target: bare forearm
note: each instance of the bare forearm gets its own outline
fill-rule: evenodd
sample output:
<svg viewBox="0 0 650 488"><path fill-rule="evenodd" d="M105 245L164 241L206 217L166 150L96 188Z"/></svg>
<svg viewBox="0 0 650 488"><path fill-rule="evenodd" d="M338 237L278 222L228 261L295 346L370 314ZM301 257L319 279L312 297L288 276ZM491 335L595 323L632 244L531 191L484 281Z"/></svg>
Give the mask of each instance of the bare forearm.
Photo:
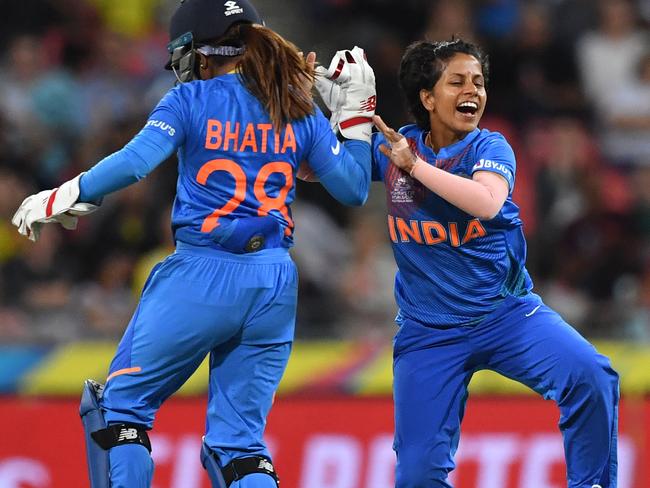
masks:
<svg viewBox="0 0 650 488"><path fill-rule="evenodd" d="M473 216L484 219L491 219L497 214L503 205L505 199L493 189L480 182L452 174L430 165L418 158L411 171L411 176L418 180L426 187L453 205Z"/></svg>

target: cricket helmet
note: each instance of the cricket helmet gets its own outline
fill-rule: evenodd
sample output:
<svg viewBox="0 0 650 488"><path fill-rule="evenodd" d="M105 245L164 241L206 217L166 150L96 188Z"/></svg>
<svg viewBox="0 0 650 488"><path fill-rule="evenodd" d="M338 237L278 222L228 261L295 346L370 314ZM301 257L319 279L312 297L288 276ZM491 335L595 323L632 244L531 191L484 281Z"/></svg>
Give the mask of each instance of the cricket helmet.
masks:
<svg viewBox="0 0 650 488"><path fill-rule="evenodd" d="M197 78L195 67L195 60L197 51L207 55L230 56L238 56L245 51L245 45L231 46L202 46L202 43L222 37L230 27L238 23L262 24L263 22L253 5L247 0L182 0L171 18L169 33L170 41L167 47L170 58L165 68L174 71L179 82L191 81Z"/></svg>

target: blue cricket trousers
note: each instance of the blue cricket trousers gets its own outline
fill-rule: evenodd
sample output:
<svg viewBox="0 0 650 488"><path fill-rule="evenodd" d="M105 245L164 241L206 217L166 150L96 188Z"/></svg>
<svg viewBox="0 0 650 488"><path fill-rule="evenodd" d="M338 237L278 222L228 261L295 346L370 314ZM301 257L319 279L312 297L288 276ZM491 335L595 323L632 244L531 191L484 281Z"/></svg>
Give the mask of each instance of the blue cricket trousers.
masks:
<svg viewBox="0 0 650 488"><path fill-rule="evenodd" d="M166 399L181 387L209 353L210 376L205 441L223 467L234 458L255 455L270 456L262 437L274 394L288 361L294 333L297 296L297 270L286 249L271 249L252 254L240 255L178 243L176 252L154 268L144 288L140 302L122 339L111 365L102 403L107 422L130 422L152 427L156 411ZM153 464L146 448L139 445L124 445L109 450L112 488L148 488L151 483ZM275 481L267 475L254 473L232 484L231 488L275 488Z"/></svg>
<svg viewBox="0 0 650 488"><path fill-rule="evenodd" d="M523 297L507 297L500 306L476 326L444 328L429 327L406 318L394 339L394 377L395 431L394 446L397 455L396 488L420 488L451 487L447 480L448 474L455 466L453 457L458 446L461 423L468 394L467 387L475 370L489 369L527 385L547 399L553 399L559 407L561 415L559 425L563 436L569 488L616 488L617 453L618 375L611 367L608 359L597 352L593 346L534 294Z"/></svg>

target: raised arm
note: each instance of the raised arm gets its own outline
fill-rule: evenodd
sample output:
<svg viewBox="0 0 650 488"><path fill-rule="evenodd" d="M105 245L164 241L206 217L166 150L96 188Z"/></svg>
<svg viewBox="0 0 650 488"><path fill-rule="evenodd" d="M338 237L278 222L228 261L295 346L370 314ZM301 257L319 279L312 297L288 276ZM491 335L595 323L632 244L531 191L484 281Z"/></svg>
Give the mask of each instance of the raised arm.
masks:
<svg viewBox="0 0 650 488"><path fill-rule="evenodd" d="M374 72L368 63L363 49L355 46L352 50L338 51L331 61L328 69L321 67L317 68L315 85L323 100L331 112L330 122L331 130L319 130L319 136L309 157L309 164L301 166L298 176L308 181L319 180L328 191L339 201L348 205L361 205L366 202L370 180L370 166L371 162L370 141L372 130L372 119L376 105L376 93ZM341 134L342 144L336 137L336 133Z"/></svg>
<svg viewBox="0 0 650 488"><path fill-rule="evenodd" d="M453 205L475 217L483 219L493 219L501 209L510 191L509 184L506 179L498 174L486 171L476 171L470 179L449 173L427 163L413 153L409 147L405 137L386 125L380 116L374 116L374 123L385 136L390 146L381 145L379 150L401 169L407 172L414 178L418 180L426 187Z"/></svg>

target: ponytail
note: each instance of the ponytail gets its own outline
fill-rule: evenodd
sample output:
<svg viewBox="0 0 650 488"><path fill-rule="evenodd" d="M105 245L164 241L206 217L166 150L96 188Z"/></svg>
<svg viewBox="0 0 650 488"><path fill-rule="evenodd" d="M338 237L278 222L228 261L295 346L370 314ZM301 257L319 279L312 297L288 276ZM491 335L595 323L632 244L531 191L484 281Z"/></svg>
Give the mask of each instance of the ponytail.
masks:
<svg viewBox="0 0 650 488"><path fill-rule="evenodd" d="M239 74L244 84L253 95L260 100L270 115L271 121L277 130L281 129L287 122L305 117L314 111L311 89L313 85L314 75L295 45L270 29L256 24L240 24L235 27L239 29L240 37L245 44L246 49L238 66Z"/></svg>

